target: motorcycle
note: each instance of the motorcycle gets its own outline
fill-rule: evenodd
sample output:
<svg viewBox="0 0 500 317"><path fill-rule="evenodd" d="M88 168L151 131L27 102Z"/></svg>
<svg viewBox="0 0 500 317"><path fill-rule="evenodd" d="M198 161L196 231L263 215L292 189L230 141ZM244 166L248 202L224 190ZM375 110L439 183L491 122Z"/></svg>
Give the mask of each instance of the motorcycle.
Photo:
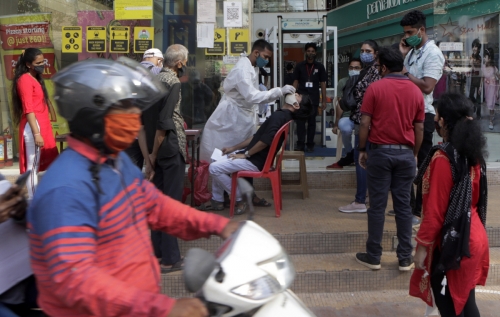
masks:
<svg viewBox="0 0 500 317"><path fill-rule="evenodd" d="M267 231L251 220L247 220L240 223L239 229L231 235L214 254L199 248L190 249L186 255L183 273L186 287L205 303L211 316L218 317L274 317L278 316L297 317L316 317L289 288L295 278L295 269L287 254L278 241ZM240 183L240 190L246 194L247 198L251 199L251 191L245 190L246 184ZM252 209L249 217L253 217Z"/></svg>

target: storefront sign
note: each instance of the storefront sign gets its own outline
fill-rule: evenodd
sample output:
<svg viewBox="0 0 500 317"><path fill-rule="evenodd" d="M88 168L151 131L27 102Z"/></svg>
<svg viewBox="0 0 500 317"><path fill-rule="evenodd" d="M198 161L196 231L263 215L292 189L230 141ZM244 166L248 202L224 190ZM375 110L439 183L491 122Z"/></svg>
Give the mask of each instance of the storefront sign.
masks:
<svg viewBox="0 0 500 317"><path fill-rule="evenodd" d="M63 53L82 53L82 27L78 26L71 26L69 27L62 27L62 49L61 47Z"/></svg>
<svg viewBox="0 0 500 317"><path fill-rule="evenodd" d="M5 67L5 75L8 80L13 80L14 76L15 67L19 59L19 55L15 54L14 55L8 54L3 55L3 60ZM45 64L45 68L42 77L45 79L49 79L56 73L55 64L55 53L50 53L44 52L43 55Z"/></svg>
<svg viewBox="0 0 500 317"><path fill-rule="evenodd" d="M321 19L288 19L282 21L282 29L285 30L323 30L323 20Z"/></svg>
<svg viewBox="0 0 500 317"><path fill-rule="evenodd" d="M439 48L443 51L463 51L464 47L463 42L442 42L439 44Z"/></svg>
<svg viewBox="0 0 500 317"><path fill-rule="evenodd" d="M110 28L110 35L111 39L110 50L111 53L128 53L129 51L129 27L117 26L115 26Z"/></svg>
<svg viewBox="0 0 500 317"><path fill-rule="evenodd" d="M367 5L367 19L370 19L370 16L379 12L381 12L401 5L402 4L406 4L417 1L418 0L378 0L376 1L371 3Z"/></svg>
<svg viewBox="0 0 500 317"><path fill-rule="evenodd" d="M142 19L149 20L153 19L153 0L114 0L115 18L117 20L133 20Z"/></svg>
<svg viewBox="0 0 500 317"><path fill-rule="evenodd" d="M224 55L225 53L226 33L226 29L215 29L214 32L214 47L212 48L207 48L206 51L206 55Z"/></svg>
<svg viewBox="0 0 500 317"><path fill-rule="evenodd" d="M86 39L86 44L87 52L95 53L106 52L106 27L96 26L87 26Z"/></svg>
<svg viewBox="0 0 500 317"><path fill-rule="evenodd" d="M247 29L232 29L229 31L230 41L230 55L238 55L244 52L250 52L248 51L249 41L249 30Z"/></svg>
<svg viewBox="0 0 500 317"><path fill-rule="evenodd" d="M49 47L53 47L49 34L49 22L29 22L27 23L0 25L0 38L2 42L2 47L4 50L15 49L24 49L32 47L42 48Z"/></svg>
<svg viewBox="0 0 500 317"><path fill-rule="evenodd" d="M134 27L134 53L143 53L147 50L154 47L154 27Z"/></svg>

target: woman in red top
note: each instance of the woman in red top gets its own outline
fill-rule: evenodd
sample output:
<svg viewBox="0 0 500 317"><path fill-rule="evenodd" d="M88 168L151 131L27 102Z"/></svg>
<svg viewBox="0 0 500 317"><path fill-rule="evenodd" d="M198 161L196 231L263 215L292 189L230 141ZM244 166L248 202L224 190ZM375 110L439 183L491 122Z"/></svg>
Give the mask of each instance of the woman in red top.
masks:
<svg viewBox="0 0 500 317"><path fill-rule="evenodd" d="M52 130L49 114L48 94L42 76L45 66L45 61L42 53L39 49L33 48L28 48L21 55L16 65L12 89L13 110L14 116L14 122L19 125L19 136L20 144L19 148L20 158L20 172L23 173L28 170L33 170L27 183L29 199L33 197L34 192L37 182L37 172L46 170L58 154L55 139Z"/></svg>
<svg viewBox="0 0 500 317"><path fill-rule="evenodd" d="M443 137L443 143L433 148L423 163L416 178L416 183L421 183L423 190L423 215L421 225L416 237L417 247L414 259L415 269L410 281L410 295L423 299L429 306L433 305L433 297L442 317L454 316L473 317L480 316L475 300L475 285L485 285L489 266L489 251L487 235L485 230L487 193L486 176L486 167L484 158L486 141L482 133L479 121L472 119L473 111L473 104L461 94L443 94L437 103L435 120L437 133Z"/></svg>

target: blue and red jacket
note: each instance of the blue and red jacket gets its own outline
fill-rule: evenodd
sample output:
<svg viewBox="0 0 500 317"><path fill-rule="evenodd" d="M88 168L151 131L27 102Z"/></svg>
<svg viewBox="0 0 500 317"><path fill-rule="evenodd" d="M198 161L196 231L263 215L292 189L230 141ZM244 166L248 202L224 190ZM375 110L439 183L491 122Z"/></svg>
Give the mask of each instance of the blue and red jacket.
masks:
<svg viewBox="0 0 500 317"><path fill-rule="evenodd" d="M28 219L32 267L37 279L39 291L39 304L46 314L53 317L66 316L135 316L167 316L176 301L160 293L160 270L151 245L149 229L161 230L185 240L191 240L220 233L229 221L226 217L200 212L164 195L149 182L145 180L139 170L123 152L114 159L101 158L99 181L103 193L99 194L89 168L100 158L96 149L75 139L68 139L69 148L63 152L47 171L39 185L28 212Z"/></svg>

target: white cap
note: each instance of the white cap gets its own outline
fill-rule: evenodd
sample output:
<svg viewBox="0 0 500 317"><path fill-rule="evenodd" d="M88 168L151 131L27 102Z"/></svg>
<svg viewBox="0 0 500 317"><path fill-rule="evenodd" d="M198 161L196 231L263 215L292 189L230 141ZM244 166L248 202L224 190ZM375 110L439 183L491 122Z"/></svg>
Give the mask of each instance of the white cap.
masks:
<svg viewBox="0 0 500 317"><path fill-rule="evenodd" d="M143 60L145 58L153 57L157 57L163 59L164 57L162 53L159 49L155 48L151 48L151 49L146 50L143 56Z"/></svg>
<svg viewBox="0 0 500 317"><path fill-rule="evenodd" d="M295 105L293 104L297 103L297 98L296 100L295 94L287 94L285 97L285 103L291 105Z"/></svg>

